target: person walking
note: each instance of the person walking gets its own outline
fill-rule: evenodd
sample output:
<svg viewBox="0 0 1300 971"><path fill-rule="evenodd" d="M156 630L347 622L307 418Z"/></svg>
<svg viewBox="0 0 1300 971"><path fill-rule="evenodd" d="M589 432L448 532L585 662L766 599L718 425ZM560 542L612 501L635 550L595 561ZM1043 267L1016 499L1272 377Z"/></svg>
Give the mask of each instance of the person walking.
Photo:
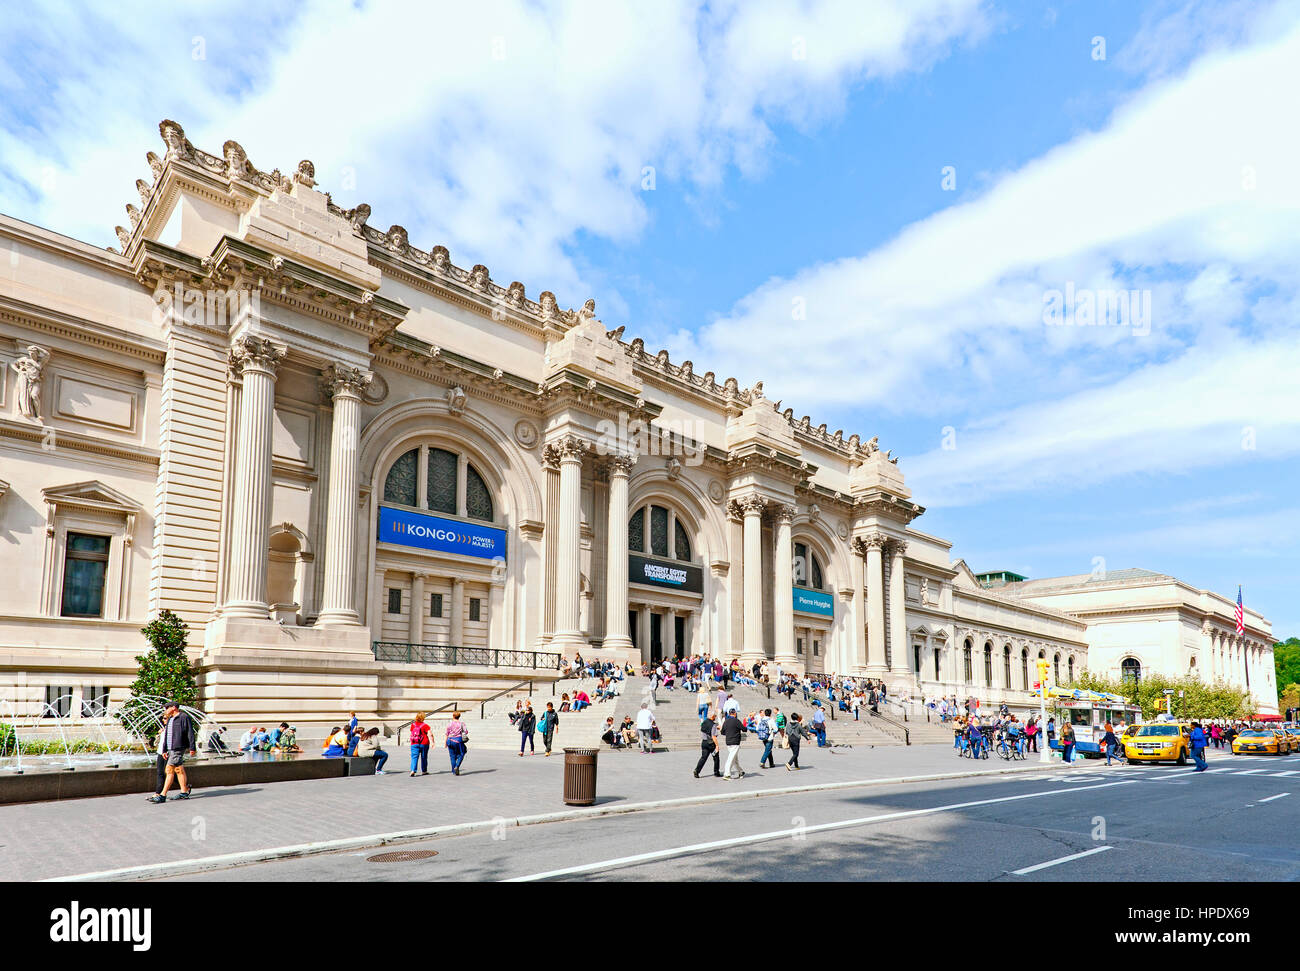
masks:
<svg viewBox="0 0 1300 971"><path fill-rule="evenodd" d="M777 734L777 726L772 717L772 709L765 709L757 721L756 735L759 741L763 743L764 747L760 763L760 768L775 768L773 753L773 748Z"/></svg>
<svg viewBox="0 0 1300 971"><path fill-rule="evenodd" d="M383 767L389 756L378 744L379 728L372 728L367 732L360 734L355 754L359 758L369 757L375 760L375 775L386 775Z"/></svg>
<svg viewBox="0 0 1300 971"><path fill-rule="evenodd" d="M468 730L462 720L462 712L454 711L452 717L445 730L445 744L448 750L452 773L458 776L466 753L469 736Z"/></svg>
<svg viewBox="0 0 1300 971"><path fill-rule="evenodd" d="M1057 735L1054 716L1050 716L1047 723L1046 729L1047 747L1049 751L1052 749Z"/></svg>
<svg viewBox="0 0 1300 971"><path fill-rule="evenodd" d="M1207 737L1199 722L1193 721L1191 725L1192 729L1190 739L1191 753L1196 764L1195 772L1203 772L1209 767L1205 755L1205 749L1208 742Z"/></svg>
<svg viewBox="0 0 1300 971"><path fill-rule="evenodd" d="M1118 739L1114 732L1113 726L1110 722L1106 722L1104 726L1104 733L1101 740L1101 744L1105 751L1107 767L1112 764L1112 758L1117 758L1118 754Z"/></svg>
<svg viewBox="0 0 1300 971"><path fill-rule="evenodd" d="M524 711L516 724L521 734L521 742L519 756L523 758L525 745L529 746L529 754L535 754L535 746L534 739L537 723L535 714L529 701Z"/></svg>
<svg viewBox="0 0 1300 971"><path fill-rule="evenodd" d="M559 721L558 714L555 710L553 703L547 703L539 724L543 739L545 752L545 756L552 754L552 744Z"/></svg>
<svg viewBox="0 0 1300 971"><path fill-rule="evenodd" d="M653 715L646 702L642 702L637 715L636 724L638 738L639 750L646 754L653 754L653 743L652 732L656 723Z"/></svg>
<svg viewBox="0 0 1300 971"><path fill-rule="evenodd" d="M801 715L797 713L793 713L786 725L785 731L789 745L791 756L786 765L787 771L797 770L801 768L798 763L801 740L807 736L807 729L803 723Z"/></svg>
<svg viewBox="0 0 1300 971"><path fill-rule="evenodd" d="M1210 736L1213 746L1217 749L1222 747L1222 734L1220 726L1216 721L1210 728Z"/></svg>
<svg viewBox="0 0 1300 971"><path fill-rule="evenodd" d="M721 777L720 764L720 756L718 751L717 736L719 731L716 719L716 712L711 708L707 708L705 716L700 725L701 737L701 755L693 774L697 780L711 755L713 760L714 777Z"/></svg>
<svg viewBox="0 0 1300 971"><path fill-rule="evenodd" d="M178 781L180 789L176 799L189 799L191 794L184 768L185 754L196 755L196 742L194 730L189 717L181 713L176 702L168 702L165 711L171 711L163 729L160 751L166 754L165 780L161 791L149 801L158 804L165 802L173 781Z"/></svg>
<svg viewBox="0 0 1300 971"><path fill-rule="evenodd" d="M166 800L163 794L164 787L167 777L166 726L177 710L168 704L160 717L161 721L156 748L156 778L155 795L147 800L157 804ZM251 734L247 737L251 739Z"/></svg>
<svg viewBox="0 0 1300 971"><path fill-rule="evenodd" d="M1040 727L1037 721L1037 716L1031 716L1025 729L1025 733L1028 744L1028 751L1034 753L1038 753L1038 737L1040 733Z"/></svg>
<svg viewBox="0 0 1300 971"><path fill-rule="evenodd" d="M428 775L428 755L430 743L430 727L424 720L424 713L418 711L410 725L410 776L414 777L417 773L417 766L421 775Z"/></svg>
<svg viewBox="0 0 1300 971"><path fill-rule="evenodd" d="M745 725L737 716L737 710L727 711L725 719L722 724L722 733L727 749L727 759L724 771L724 778L731 780L733 767L739 774L733 778L743 778L745 774L738 761L742 736L748 732Z"/></svg>

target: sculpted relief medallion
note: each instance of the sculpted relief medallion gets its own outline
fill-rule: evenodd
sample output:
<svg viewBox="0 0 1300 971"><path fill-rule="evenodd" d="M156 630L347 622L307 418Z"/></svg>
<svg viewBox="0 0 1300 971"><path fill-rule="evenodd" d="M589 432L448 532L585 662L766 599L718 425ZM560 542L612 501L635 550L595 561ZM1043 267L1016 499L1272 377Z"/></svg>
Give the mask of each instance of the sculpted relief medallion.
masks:
<svg viewBox="0 0 1300 971"><path fill-rule="evenodd" d="M536 445L540 437L537 427L531 422L525 419L519 419L514 428L514 433L517 443L525 448L531 449Z"/></svg>

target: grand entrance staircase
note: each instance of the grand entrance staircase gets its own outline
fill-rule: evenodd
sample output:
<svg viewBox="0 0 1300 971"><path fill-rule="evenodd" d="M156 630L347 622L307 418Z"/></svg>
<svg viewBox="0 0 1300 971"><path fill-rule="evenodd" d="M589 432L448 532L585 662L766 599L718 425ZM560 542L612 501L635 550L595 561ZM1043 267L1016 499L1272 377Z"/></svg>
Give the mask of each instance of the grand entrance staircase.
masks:
<svg viewBox="0 0 1300 971"><path fill-rule="evenodd" d="M562 693L572 695L580 688L593 697L593 705L580 713L562 712L552 749L558 754L564 747L599 746L606 718L612 717L618 725L626 714L634 719L642 701L651 702L648 678L630 677L619 683L620 695L612 701L596 702L594 698L595 679L568 679L556 681L553 696L549 685L530 696L526 691L497 699L462 716L470 732L470 748L519 751L520 734L508 719L518 700L530 700L538 718L549 701L559 710ZM661 685L651 706L662 735L656 751L698 751L700 742L698 706L701 695L680 689L666 690ZM872 717L865 709L857 723L848 713L837 712L833 722L827 713L827 734L829 743L862 747L904 744L902 716L888 720ZM731 690L743 714L768 708L790 714L797 711L809 723L814 709L797 690L792 701L773 692L770 699L766 688L732 684ZM441 739L446 716L438 715L431 718L435 740ZM543 749L540 731L535 739L538 752ZM757 747L757 739L746 739L746 748ZM716 702L716 690L706 693L711 702ZM907 724L909 731L916 723Z"/></svg>

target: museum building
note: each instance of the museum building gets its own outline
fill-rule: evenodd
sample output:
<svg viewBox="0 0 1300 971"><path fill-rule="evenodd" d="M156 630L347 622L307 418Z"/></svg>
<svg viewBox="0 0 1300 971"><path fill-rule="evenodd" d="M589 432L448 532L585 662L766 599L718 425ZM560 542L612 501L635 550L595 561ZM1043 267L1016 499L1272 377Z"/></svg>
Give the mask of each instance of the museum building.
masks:
<svg viewBox="0 0 1300 971"><path fill-rule="evenodd" d="M117 248L106 250L0 215L0 552L0 702L30 716L49 704L72 716L124 698L145 645L139 627L165 608L187 621L206 709L223 721L337 722L338 712L355 709L364 720L400 721L451 702L466 704L522 681L554 679L557 657L592 656L636 663L695 653L777 661L784 669L867 674L911 690L1026 703L1037 657L1056 659L1062 679L1088 665L1091 624L1102 622L1103 607L1081 612L1066 593L992 586L950 555L951 544L913 528L922 513L890 452L783 408L763 391L647 348L596 318L594 300L565 311L550 292L496 283L485 266L456 267L445 247L418 248L400 225L376 229L364 203L344 210L316 186L310 161L290 175L258 169L234 140L217 157L194 147L176 122L162 122L163 154L150 153ZM1230 645L1262 670L1273 640L1265 619L1247 612L1247 634ZM1210 672L1229 671L1229 637L1178 641ZM1220 629L1217 601L1186 605L1182 622ZM1277 704L1256 673L1260 706Z"/></svg>

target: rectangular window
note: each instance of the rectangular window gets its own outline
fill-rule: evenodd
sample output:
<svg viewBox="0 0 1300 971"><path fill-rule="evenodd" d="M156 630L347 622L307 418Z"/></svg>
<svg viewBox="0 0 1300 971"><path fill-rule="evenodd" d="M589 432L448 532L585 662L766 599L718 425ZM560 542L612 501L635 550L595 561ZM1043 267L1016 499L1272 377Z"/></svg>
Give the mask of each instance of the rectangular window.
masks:
<svg viewBox="0 0 1300 971"><path fill-rule="evenodd" d="M47 685L45 692L45 707L42 713L43 717L66 717L70 714L72 689L70 686Z"/></svg>
<svg viewBox="0 0 1300 971"><path fill-rule="evenodd" d="M813 640L813 656L820 656L820 642L817 640Z"/></svg>
<svg viewBox="0 0 1300 971"><path fill-rule="evenodd" d="M802 638L798 638L796 642L797 648L797 654L802 655L804 652L804 641Z"/></svg>
<svg viewBox="0 0 1300 971"><path fill-rule="evenodd" d="M431 594L430 616L434 618L441 618L443 615L443 595L438 593Z"/></svg>
<svg viewBox="0 0 1300 971"><path fill-rule="evenodd" d="M103 717L108 707L108 688L101 686L83 686L82 690L81 713L82 717Z"/></svg>
<svg viewBox="0 0 1300 971"><path fill-rule="evenodd" d="M477 622L481 621L481 602L480 598L471 598L469 602L470 606L469 613L469 620L473 622Z"/></svg>
<svg viewBox="0 0 1300 971"><path fill-rule="evenodd" d="M388 588L388 607L387 612L390 614L401 614L402 593L400 588Z"/></svg>
<svg viewBox="0 0 1300 971"><path fill-rule="evenodd" d="M66 542L61 615L73 617L101 617L103 613L104 586L109 555L109 537L68 532Z"/></svg>

